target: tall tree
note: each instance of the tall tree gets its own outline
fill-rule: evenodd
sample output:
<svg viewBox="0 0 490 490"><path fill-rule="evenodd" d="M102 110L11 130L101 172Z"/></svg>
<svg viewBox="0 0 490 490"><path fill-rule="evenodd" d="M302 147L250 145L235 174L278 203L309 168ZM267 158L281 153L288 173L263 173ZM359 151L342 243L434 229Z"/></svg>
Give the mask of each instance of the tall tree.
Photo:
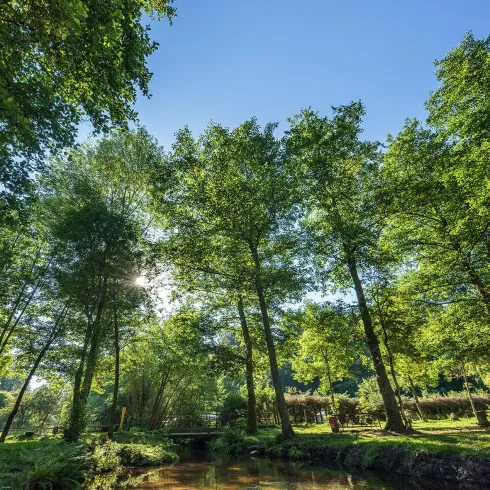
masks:
<svg viewBox="0 0 490 490"><path fill-rule="evenodd" d="M78 367L74 376L72 409L66 439L77 440L84 424L84 412L98 363L103 339L107 338L106 333L108 327L112 325L113 314L108 315L111 302L115 304L117 298L111 298L111 290L121 292L120 284L126 284L133 289L140 270L145 266L145 254L148 247L147 238L150 217L147 189L156 167L160 168L161 149L142 129L128 133L118 133L92 146L86 146L71 152L67 159L57 159L43 183L43 201L53 237L56 242L56 276L63 293L72 299L72 304L85 317L86 323L82 336Z"/></svg>
<svg viewBox="0 0 490 490"><path fill-rule="evenodd" d="M294 228L298 213L295 174L285 158L283 144L274 137L276 125L268 124L262 131L253 118L232 131L212 123L196 142L188 130L179 131L172 158L183 171L182 186L178 196L181 211L176 216L186 216L185 220L178 218L174 228L181 228L188 222L197 222L204 232L219 244L220 253L229 257L240 257L239 265L243 267L241 275L246 277L249 287L253 288L259 304L278 410L280 414L283 438L293 436L279 374L273 329L270 312L270 304L278 301L277 290L287 293L281 300L294 296L302 289L302 283L298 275L298 234Z"/></svg>
<svg viewBox="0 0 490 490"><path fill-rule="evenodd" d="M310 109L305 110L291 120L289 135L290 150L304 170L305 180L305 190L308 194L310 211L307 225L316 240L318 257L336 284L344 289L353 286L367 341L387 415L386 430L403 430L404 426L382 357L379 339L374 327L369 299L365 289L366 279L372 269L382 260L380 256L379 239L382 228L382 213L373 197L372 183L377 179L379 161L378 144L360 140L362 118L365 112L363 105L359 101L333 109L333 118L321 117Z"/></svg>

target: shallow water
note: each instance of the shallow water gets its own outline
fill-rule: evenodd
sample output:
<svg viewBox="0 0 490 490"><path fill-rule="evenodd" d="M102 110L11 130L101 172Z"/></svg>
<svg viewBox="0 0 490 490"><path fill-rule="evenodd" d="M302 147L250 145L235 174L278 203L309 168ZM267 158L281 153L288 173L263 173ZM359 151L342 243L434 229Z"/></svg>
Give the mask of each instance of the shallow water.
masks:
<svg viewBox="0 0 490 490"><path fill-rule="evenodd" d="M314 466L304 463L264 459L254 459L249 457L237 458L230 458L194 452L181 455L181 460L178 464L156 470L152 475L149 481L142 484L138 489L162 489L185 490L205 489L226 490L246 489L251 490L279 489L298 490L319 490L342 489L347 488L357 490L387 490L418 489L423 487L407 482L382 480L370 474L364 475L360 477L352 475L342 470L328 469Z"/></svg>

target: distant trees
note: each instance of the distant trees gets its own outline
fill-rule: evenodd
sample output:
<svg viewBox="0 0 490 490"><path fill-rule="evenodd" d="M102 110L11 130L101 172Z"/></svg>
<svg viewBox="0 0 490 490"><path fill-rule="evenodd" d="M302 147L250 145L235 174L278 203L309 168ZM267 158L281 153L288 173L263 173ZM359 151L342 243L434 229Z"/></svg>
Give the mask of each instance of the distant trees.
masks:
<svg viewBox="0 0 490 490"><path fill-rule="evenodd" d="M182 309L164 322L154 321L134 339L133 343L125 348L121 376L121 395L128 407L128 417L133 424L152 430L169 422L169 416L184 416L199 415L199 410L204 409L214 413L216 409L217 380L213 378L205 342L207 332L206 319L194 310Z"/></svg>
<svg viewBox="0 0 490 490"><path fill-rule="evenodd" d="M358 317L350 311L342 311L342 305L329 305L321 306L308 302L304 312L287 320L296 323L301 333L298 340L297 354L291 359L295 378L302 382L310 382L317 378L321 380L320 390L330 396L333 409L337 407L333 383L344 379L350 376L349 369L362 355L362 350L361 332L358 328Z"/></svg>

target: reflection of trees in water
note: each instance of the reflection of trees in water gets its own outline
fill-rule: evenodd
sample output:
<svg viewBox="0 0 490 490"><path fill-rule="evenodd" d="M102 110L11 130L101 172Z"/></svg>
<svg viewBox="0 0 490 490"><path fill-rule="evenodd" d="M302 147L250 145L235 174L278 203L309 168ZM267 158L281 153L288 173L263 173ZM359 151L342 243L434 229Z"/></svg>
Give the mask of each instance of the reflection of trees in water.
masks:
<svg viewBox="0 0 490 490"><path fill-rule="evenodd" d="M229 490L251 489L262 490L330 490L346 488L357 490L387 490L419 488L406 483L393 481L388 483L368 473L355 476L351 475L340 469L320 467L301 462L261 459L239 459L218 455L215 461L207 461L202 459L202 452L199 460L183 462L173 466L165 467L158 471L159 476L154 483L145 483L140 486L140 490L151 489L196 490L200 489Z"/></svg>

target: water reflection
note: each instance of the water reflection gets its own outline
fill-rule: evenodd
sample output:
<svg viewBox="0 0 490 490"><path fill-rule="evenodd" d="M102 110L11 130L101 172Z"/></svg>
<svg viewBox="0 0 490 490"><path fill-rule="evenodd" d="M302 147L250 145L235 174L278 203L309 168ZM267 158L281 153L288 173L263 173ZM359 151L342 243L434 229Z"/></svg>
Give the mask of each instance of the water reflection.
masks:
<svg viewBox="0 0 490 490"><path fill-rule="evenodd" d="M266 459L252 459L232 460L218 456L215 460L197 459L185 460L173 466L163 468L155 472L151 480L143 483L137 489L162 489L185 490L204 489L225 490L248 489L270 489L306 490L315 489L329 490L333 489L376 490L415 489L419 487L408 484L399 485L383 482L373 477L363 478L355 477L342 471L316 467L306 464L283 461L273 461Z"/></svg>

